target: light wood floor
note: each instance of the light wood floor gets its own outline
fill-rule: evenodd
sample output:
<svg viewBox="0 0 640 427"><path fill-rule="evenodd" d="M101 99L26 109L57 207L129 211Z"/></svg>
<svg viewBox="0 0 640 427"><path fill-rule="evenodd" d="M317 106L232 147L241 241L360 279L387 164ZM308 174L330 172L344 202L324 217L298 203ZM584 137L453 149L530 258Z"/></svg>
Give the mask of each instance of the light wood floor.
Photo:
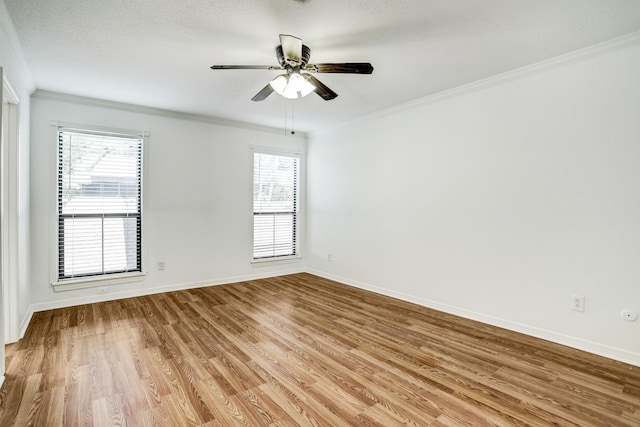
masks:
<svg viewBox="0 0 640 427"><path fill-rule="evenodd" d="M0 426L74 426L78 425L181 426L318 426L525 425L640 426L640 368L456 317L305 274L106 302L36 313L23 340L7 347L7 374L0 395Z"/></svg>

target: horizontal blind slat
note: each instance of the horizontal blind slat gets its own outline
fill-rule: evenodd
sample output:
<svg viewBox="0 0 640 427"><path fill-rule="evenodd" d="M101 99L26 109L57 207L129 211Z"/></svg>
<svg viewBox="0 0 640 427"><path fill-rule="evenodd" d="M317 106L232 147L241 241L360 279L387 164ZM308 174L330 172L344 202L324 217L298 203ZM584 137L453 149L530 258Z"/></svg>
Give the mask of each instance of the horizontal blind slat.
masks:
<svg viewBox="0 0 640 427"><path fill-rule="evenodd" d="M141 249L141 173L142 137L134 135L118 135L89 131L59 129L58 159L59 277L63 278L128 271L141 271L140 259Z"/></svg>
<svg viewBox="0 0 640 427"><path fill-rule="evenodd" d="M254 153L253 207L254 217L254 242L253 255L254 259L259 259L293 255L297 255L296 241L297 237L297 187L298 161L297 157L281 156L262 153Z"/></svg>

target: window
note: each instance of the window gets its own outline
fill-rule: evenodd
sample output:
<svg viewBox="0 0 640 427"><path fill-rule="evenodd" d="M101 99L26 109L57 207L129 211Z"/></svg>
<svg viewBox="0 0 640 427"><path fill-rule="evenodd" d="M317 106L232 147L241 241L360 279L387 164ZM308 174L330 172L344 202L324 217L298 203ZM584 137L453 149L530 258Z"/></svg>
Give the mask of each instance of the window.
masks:
<svg viewBox="0 0 640 427"><path fill-rule="evenodd" d="M57 197L58 227L58 280L64 279L132 272L141 272L141 162L143 139L142 135L126 135L65 128L58 128L58 193Z"/></svg>
<svg viewBox="0 0 640 427"><path fill-rule="evenodd" d="M263 260L294 256L298 256L298 203L299 161L298 157L254 152L253 204L253 260Z"/></svg>

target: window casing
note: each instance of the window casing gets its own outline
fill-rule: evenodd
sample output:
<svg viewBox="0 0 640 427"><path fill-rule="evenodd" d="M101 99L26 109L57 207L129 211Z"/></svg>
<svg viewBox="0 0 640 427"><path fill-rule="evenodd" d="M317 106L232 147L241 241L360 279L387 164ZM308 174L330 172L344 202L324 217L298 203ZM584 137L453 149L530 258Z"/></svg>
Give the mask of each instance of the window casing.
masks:
<svg viewBox="0 0 640 427"><path fill-rule="evenodd" d="M255 151L254 156L253 197L253 261L260 261L271 260L299 256L298 241L299 172L300 162L298 156L265 153Z"/></svg>
<svg viewBox="0 0 640 427"><path fill-rule="evenodd" d="M138 135L121 134L60 127L58 131L57 223L58 227L58 281L76 278L87 278L142 271L141 239L142 221L142 157L143 137Z"/></svg>

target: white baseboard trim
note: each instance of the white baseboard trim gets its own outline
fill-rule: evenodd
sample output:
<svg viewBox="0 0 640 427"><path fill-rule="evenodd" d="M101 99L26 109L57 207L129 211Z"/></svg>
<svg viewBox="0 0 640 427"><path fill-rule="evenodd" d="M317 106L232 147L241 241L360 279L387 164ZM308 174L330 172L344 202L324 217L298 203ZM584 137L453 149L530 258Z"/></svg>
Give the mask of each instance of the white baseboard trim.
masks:
<svg viewBox="0 0 640 427"><path fill-rule="evenodd" d="M410 295L342 277L322 271L313 269L307 269L308 273L355 287L420 305L429 308L458 316L483 323L517 332L556 343L629 364L640 367L640 354L618 348L579 338L574 337L553 331L500 318L437 302Z"/></svg>
<svg viewBox="0 0 640 427"><path fill-rule="evenodd" d="M35 312L80 305L141 296L205 287L261 279L305 272L305 268L291 268L257 274L227 277L203 281L174 284L151 288L144 288L127 291L93 295L49 302L35 303L30 305L21 326L21 338L23 337L31 318Z"/></svg>
<svg viewBox="0 0 640 427"><path fill-rule="evenodd" d="M33 316L34 312L32 306L29 306L27 312L21 322L20 327L19 335L19 339L22 339L24 336L27 328Z"/></svg>
<svg viewBox="0 0 640 427"><path fill-rule="evenodd" d="M126 298L211 286L261 279L305 272L355 287L420 305L429 308L499 327L556 343L640 367L640 354L618 348L540 328L457 307L399 292L314 269L296 268L292 268L260 274L228 277L196 282L173 284L159 287L74 298L64 300L31 304L21 324L20 337L22 339L34 313L40 311Z"/></svg>

